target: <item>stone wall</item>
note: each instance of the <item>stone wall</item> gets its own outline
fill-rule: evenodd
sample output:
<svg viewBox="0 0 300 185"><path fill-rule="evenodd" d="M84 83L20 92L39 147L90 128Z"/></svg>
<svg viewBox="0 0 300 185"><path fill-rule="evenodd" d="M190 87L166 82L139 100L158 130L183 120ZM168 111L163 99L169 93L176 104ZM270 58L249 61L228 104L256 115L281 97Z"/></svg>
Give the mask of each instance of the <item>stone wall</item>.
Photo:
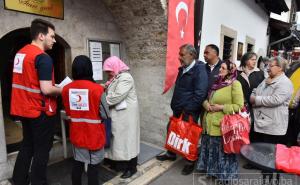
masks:
<svg viewBox="0 0 300 185"><path fill-rule="evenodd" d="M29 27L32 20L36 18L41 18L50 21L56 26L56 33L70 45L71 49L71 56L69 60L73 60L74 57L80 54L88 55L87 40L92 39L116 41L122 41L121 39L119 30L112 16L101 0L86 0L82 1L74 0L64 0L64 5L65 9L64 16L64 20L45 17L29 14L6 10L3 8L4 4L3 0L0 0L0 38L1 38L10 32L20 28ZM4 128L1 98L0 99L0 181L11 177L15 159L10 156L16 154L11 154L7 160L7 158ZM56 152L57 153L62 155L62 152ZM72 63L68 60L67 64ZM55 152L54 149L51 153ZM1 63L6 61L0 61ZM1 90L0 92L0 98L1 96Z"/></svg>
<svg viewBox="0 0 300 185"><path fill-rule="evenodd" d="M70 0L64 0L64 20L57 19L39 16L13 11L5 10L3 0L0 0L0 13L1 17L0 22L1 25L0 30L0 38L9 32L17 29L25 27L29 27L32 20L36 18L41 18L49 21L53 23L56 27L56 33L64 39L71 47L72 59L77 55L82 54L88 55L87 40L88 39L112 40L121 41L120 33L118 28L115 23L114 19L103 3L99 0L86 0L82 1Z"/></svg>
<svg viewBox="0 0 300 185"><path fill-rule="evenodd" d="M66 41L70 45L72 59L79 54L84 54L88 55L87 39L93 39L121 41L124 47L122 52L125 62L129 64L136 83L137 91L139 98L141 121L141 132L142 140L156 144L162 145L164 140L166 123L170 114L170 110L169 105L171 97L171 93L162 96L165 71L165 63L167 32L167 21L166 10L167 2L164 0L145 0L141 1L129 0L87 0L83 1L65 0L65 7L64 20L55 19L46 17L40 17L54 23L56 27L56 33ZM3 0L0 0L0 5L1 25L6 25L0 27L0 38L9 32L19 28L28 27L33 19L41 16L39 16L11 11L3 9Z"/></svg>
<svg viewBox="0 0 300 185"><path fill-rule="evenodd" d="M103 0L107 7L111 12L117 25L119 26L122 38L124 42L127 57L125 57L125 61L130 64L131 69L136 85L139 100L141 120L141 138L145 141L162 146L165 140L166 126L168 120L168 116L171 114L169 106L171 97L171 93L162 96L164 82L166 49L167 37L167 18L165 9L167 5L166 0L145 0L141 1L131 0Z"/></svg>

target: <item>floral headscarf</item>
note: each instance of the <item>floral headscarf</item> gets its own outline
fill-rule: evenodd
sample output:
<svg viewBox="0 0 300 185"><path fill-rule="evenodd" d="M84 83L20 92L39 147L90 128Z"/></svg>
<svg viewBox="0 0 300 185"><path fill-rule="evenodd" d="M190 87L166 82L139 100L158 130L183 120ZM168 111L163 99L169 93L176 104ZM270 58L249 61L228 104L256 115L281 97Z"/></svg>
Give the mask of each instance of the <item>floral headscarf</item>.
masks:
<svg viewBox="0 0 300 185"><path fill-rule="evenodd" d="M224 61L221 63L225 63L229 72L225 77L223 77L219 75L217 79L210 89L208 93L208 97L210 97L213 91L214 93L217 90L230 85L237 79L237 70L235 64L228 60Z"/></svg>

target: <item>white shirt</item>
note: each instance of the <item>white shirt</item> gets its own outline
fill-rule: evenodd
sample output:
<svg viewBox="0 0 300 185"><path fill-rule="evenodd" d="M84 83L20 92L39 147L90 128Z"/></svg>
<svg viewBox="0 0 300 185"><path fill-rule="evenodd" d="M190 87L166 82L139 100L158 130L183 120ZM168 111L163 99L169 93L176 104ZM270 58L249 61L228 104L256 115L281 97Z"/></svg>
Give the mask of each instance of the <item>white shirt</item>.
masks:
<svg viewBox="0 0 300 185"><path fill-rule="evenodd" d="M194 68L194 66L196 62L195 59L190 65L184 68L183 69L183 73L181 74L184 74L188 72L193 66Z"/></svg>
<svg viewBox="0 0 300 185"><path fill-rule="evenodd" d="M217 64L218 62L217 63L212 65L208 64L208 65L210 68L212 72L213 70Z"/></svg>

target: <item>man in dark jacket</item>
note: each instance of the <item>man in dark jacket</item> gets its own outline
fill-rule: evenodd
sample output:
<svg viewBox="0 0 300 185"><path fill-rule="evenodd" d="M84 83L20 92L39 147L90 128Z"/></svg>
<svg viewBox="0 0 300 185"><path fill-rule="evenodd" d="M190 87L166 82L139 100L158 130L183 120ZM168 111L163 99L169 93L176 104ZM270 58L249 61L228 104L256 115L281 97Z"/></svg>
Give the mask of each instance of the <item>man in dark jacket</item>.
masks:
<svg viewBox="0 0 300 185"><path fill-rule="evenodd" d="M200 62L196 61L197 53L194 47L190 44L186 44L180 47L179 58L182 66L179 68L179 72L176 80L175 87L173 95L171 102L171 108L175 117L179 117L183 113L183 119L187 120L190 115L191 115L196 123L198 121L202 104L206 97L207 93L208 77L205 69L205 65ZM176 160L176 154L169 151L167 153L156 157L159 161L171 160ZM188 160L188 164L183 168L182 173L183 175L187 175L193 172L194 166L194 162Z"/></svg>
<svg viewBox="0 0 300 185"><path fill-rule="evenodd" d="M219 57L219 49L216 45L212 44L208 44L210 45L207 45L204 51L204 58L206 62L206 69L208 76L208 90L209 90L218 77L218 76L222 61L221 60Z"/></svg>

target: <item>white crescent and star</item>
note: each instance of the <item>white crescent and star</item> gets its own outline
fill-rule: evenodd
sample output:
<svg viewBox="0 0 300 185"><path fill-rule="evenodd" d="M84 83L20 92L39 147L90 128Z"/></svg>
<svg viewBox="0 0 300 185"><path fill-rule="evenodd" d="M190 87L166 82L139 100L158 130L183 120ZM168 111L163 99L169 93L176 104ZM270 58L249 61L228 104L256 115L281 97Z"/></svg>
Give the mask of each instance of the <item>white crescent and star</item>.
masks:
<svg viewBox="0 0 300 185"><path fill-rule="evenodd" d="M188 17L188 13L189 13L187 4L185 2L181 1L177 4L176 9L176 19L178 24L179 22L179 13L181 10L185 11L187 16L186 17L186 23L187 25ZM182 27L180 33L181 38L185 37L184 36L184 32Z"/></svg>

